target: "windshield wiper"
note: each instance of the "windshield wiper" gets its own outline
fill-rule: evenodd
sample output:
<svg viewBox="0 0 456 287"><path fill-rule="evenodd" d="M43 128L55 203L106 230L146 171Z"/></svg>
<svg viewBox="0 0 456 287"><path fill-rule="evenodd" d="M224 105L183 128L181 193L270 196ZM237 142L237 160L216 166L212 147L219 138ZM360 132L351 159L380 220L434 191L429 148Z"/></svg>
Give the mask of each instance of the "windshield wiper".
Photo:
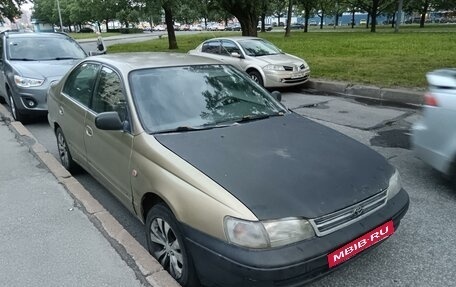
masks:
<svg viewBox="0 0 456 287"><path fill-rule="evenodd" d="M20 61L38 61L37 59L25 58L12 58L9 60Z"/></svg>
<svg viewBox="0 0 456 287"><path fill-rule="evenodd" d="M82 58L72 57L54 57L56 58L46 59L49 60L78 60Z"/></svg>

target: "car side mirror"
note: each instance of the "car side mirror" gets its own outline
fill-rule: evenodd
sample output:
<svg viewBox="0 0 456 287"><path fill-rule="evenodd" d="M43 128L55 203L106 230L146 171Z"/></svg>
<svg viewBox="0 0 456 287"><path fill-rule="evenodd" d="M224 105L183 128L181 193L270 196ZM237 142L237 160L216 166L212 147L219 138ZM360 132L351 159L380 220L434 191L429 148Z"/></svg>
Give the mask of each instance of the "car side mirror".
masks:
<svg viewBox="0 0 456 287"><path fill-rule="evenodd" d="M118 113L114 111L110 112L105 112L101 113L95 117L95 125L98 129L103 130L122 130L124 129L124 125L121 120Z"/></svg>
<svg viewBox="0 0 456 287"><path fill-rule="evenodd" d="M281 102L282 98L282 96L280 92L278 91L273 91L272 93L271 91L271 95L278 101Z"/></svg>
<svg viewBox="0 0 456 287"><path fill-rule="evenodd" d="M237 52L233 52L229 55L231 55L231 57L239 58L243 58L242 55Z"/></svg>

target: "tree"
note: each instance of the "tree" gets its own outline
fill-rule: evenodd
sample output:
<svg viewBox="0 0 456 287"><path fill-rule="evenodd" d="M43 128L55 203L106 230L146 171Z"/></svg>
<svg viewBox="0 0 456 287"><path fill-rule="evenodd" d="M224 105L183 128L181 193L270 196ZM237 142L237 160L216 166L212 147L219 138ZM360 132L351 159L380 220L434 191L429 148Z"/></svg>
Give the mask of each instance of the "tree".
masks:
<svg viewBox="0 0 456 287"><path fill-rule="evenodd" d="M292 0L288 0L288 4L287 19L287 24L286 28L285 37L289 37L290 35L291 24L292 12L293 6L293 2Z"/></svg>
<svg viewBox="0 0 456 287"><path fill-rule="evenodd" d="M251 0L247 1L241 0L217 0L221 7L231 14L235 16L240 22L243 36L257 36L257 30L258 18L261 12L261 8L262 0Z"/></svg>
<svg viewBox="0 0 456 287"><path fill-rule="evenodd" d="M387 9L395 6L396 2L395 0L348 0L348 3L354 6L354 7L358 7L365 11L370 15L371 19L371 32L376 32L377 18L377 16Z"/></svg>
<svg viewBox="0 0 456 287"><path fill-rule="evenodd" d="M8 18L10 21L14 21L14 18L20 16L21 14L20 6L27 1L25 0L0 0L0 12L1 16Z"/></svg>
<svg viewBox="0 0 456 287"><path fill-rule="evenodd" d="M310 16L313 15L313 11L314 11L318 4L318 0L299 0L300 6L299 8L303 8L301 9L304 10L304 31L305 33L308 32L308 25Z"/></svg>
<svg viewBox="0 0 456 287"><path fill-rule="evenodd" d="M272 12L272 15L278 18L278 22L277 25L280 26L280 19L285 16L285 11L287 2L282 0L270 0L270 8Z"/></svg>

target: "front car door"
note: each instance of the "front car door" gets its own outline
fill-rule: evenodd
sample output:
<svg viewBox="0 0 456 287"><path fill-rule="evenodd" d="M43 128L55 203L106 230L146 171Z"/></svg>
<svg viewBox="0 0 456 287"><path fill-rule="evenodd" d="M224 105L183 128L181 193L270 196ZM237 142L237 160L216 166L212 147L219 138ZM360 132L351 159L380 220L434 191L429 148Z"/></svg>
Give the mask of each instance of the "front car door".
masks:
<svg viewBox="0 0 456 287"><path fill-rule="evenodd" d="M75 161L86 168L86 155L84 140L85 128L84 124L86 112L93 92L100 65L88 62L84 62L73 70L68 77L62 90L62 95L58 104L58 117L57 121L62 129L72 156Z"/></svg>
<svg viewBox="0 0 456 287"><path fill-rule="evenodd" d="M128 122L130 122L126 98L120 76L111 68L104 66L101 69L95 92L93 96L89 111L87 113L85 121L85 136L84 141L86 148L87 159L91 173L100 181L126 206L131 208L132 202L130 183L130 160L133 137L128 127ZM95 118L99 113L114 111L118 112L120 119L125 125L125 130L115 131L99 130L95 125Z"/></svg>
<svg viewBox="0 0 456 287"><path fill-rule="evenodd" d="M238 53L241 57L243 57L243 54L241 50L236 43L230 40L222 40L221 47L221 54L223 57L223 62L230 64L234 66L242 71L245 71L245 66L244 59L242 58L236 57L234 57L230 54L234 53Z"/></svg>

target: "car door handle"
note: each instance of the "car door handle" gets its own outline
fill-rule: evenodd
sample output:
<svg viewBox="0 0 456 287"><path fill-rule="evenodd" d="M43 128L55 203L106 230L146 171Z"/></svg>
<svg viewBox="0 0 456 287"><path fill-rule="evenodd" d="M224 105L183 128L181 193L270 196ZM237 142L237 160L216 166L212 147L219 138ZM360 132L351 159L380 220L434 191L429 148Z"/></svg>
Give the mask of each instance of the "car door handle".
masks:
<svg viewBox="0 0 456 287"><path fill-rule="evenodd" d="M58 111L61 116L65 115L64 114L64 110L62 106L60 106L59 109L59 111Z"/></svg>
<svg viewBox="0 0 456 287"><path fill-rule="evenodd" d="M93 131L91 127L87 125L86 126L85 130L87 135L87 136L92 137L93 135Z"/></svg>

